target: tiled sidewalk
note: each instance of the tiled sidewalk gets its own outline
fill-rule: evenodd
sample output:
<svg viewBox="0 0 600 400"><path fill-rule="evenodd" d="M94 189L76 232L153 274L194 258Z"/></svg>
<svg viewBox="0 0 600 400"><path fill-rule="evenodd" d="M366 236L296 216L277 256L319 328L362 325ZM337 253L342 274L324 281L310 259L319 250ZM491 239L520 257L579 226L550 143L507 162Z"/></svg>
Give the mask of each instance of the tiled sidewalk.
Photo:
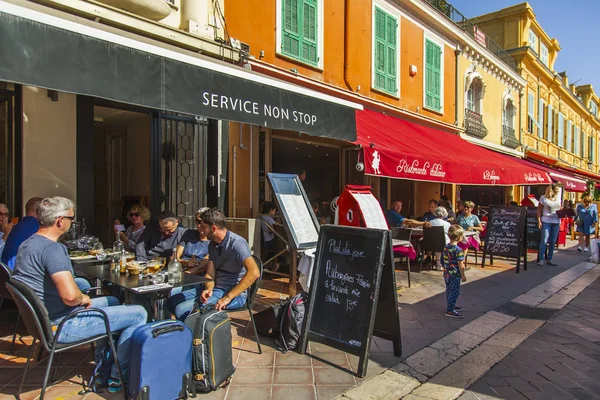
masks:
<svg viewBox="0 0 600 400"><path fill-rule="evenodd" d="M586 258L571 247L568 251L562 248L555 258L559 267L540 267L531 263L528 270L516 275L513 262L495 260L495 265L483 269L474 266L467 272L469 281L462 289L460 301L465 310L464 320L443 319L444 301L444 285L440 271L427 271L412 274L413 288L406 288L406 271L396 272L403 339L403 358L394 357L390 342L375 338L371 350L367 378L397 364L404 358L455 330L486 312L502 305L511 299L567 269ZM362 379L356 377L347 370L356 370L358 358L313 342L309 345L310 355L306 356L295 353L282 354L274 349L273 340L263 338L263 355L257 354L256 342L251 338L247 313L231 314L234 354L238 369L229 387L201 397L205 399L329 399L360 383ZM81 388L81 374L87 379L92 371L91 352L86 347L79 351L67 354L61 358L60 381L47 392L47 398L76 399L123 398L105 393L100 397L96 394L78 395ZM26 345L19 341L16 357L7 356L15 316L15 310L0 311L0 399L13 399L16 392L27 352ZM286 296L287 283L280 280L266 281L258 296L257 311ZM45 363L44 359L29 373L22 399L35 399L38 395ZM30 338L23 338L24 343L30 343Z"/></svg>
<svg viewBox="0 0 600 400"><path fill-rule="evenodd" d="M564 399L600 399L600 322L600 310L598 303L600 296L600 280L596 280L576 298L554 316L533 335L513 351L472 386L460 399L466 400L503 398L513 400Z"/></svg>

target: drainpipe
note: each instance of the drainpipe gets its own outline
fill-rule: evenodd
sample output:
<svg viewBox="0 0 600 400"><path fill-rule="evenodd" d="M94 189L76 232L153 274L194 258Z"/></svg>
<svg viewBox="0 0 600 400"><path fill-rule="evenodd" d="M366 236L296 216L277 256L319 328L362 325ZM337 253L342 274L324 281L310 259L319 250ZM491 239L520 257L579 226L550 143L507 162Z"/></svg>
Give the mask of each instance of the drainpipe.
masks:
<svg viewBox="0 0 600 400"><path fill-rule="evenodd" d="M349 43L348 37L349 15L349 11L348 13L349 8L350 0L344 0L344 50L344 81L348 89L353 92L355 91L351 84L349 80L348 73L349 64L348 66Z"/></svg>
<svg viewBox="0 0 600 400"><path fill-rule="evenodd" d="M458 98L459 78L459 58L462 53L461 49L457 47L455 51L455 76L456 74L455 84L455 126L459 126L458 116L459 112Z"/></svg>
<svg viewBox="0 0 600 400"><path fill-rule="evenodd" d="M521 143L521 147L524 152L526 146L525 146L522 141L522 101L523 95L524 95L522 90L519 91L519 96L518 123L519 139L519 143ZM538 142L535 143L539 143L539 140Z"/></svg>

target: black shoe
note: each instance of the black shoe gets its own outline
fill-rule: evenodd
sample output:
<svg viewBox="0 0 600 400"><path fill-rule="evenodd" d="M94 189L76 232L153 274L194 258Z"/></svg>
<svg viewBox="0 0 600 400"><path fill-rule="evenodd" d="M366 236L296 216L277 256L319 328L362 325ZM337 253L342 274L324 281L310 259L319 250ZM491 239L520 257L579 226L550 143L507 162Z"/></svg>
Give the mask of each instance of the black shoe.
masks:
<svg viewBox="0 0 600 400"><path fill-rule="evenodd" d="M456 305L454 308L454 311L458 312L462 312L463 310L464 309L460 306Z"/></svg>

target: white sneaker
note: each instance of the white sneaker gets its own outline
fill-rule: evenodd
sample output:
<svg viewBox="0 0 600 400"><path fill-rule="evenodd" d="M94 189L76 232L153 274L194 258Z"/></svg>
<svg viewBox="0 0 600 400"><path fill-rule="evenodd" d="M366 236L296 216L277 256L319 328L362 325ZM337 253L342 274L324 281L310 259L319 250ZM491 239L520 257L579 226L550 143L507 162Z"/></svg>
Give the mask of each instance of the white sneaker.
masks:
<svg viewBox="0 0 600 400"><path fill-rule="evenodd" d="M584 249L585 252L589 252L589 250L586 246Z"/></svg>
<svg viewBox="0 0 600 400"><path fill-rule="evenodd" d="M537 262L538 267L539 266L543 266L544 264L544 262L545 261L541 260Z"/></svg>
<svg viewBox="0 0 600 400"><path fill-rule="evenodd" d="M582 252L582 248L580 245L577 249L577 251Z"/></svg>

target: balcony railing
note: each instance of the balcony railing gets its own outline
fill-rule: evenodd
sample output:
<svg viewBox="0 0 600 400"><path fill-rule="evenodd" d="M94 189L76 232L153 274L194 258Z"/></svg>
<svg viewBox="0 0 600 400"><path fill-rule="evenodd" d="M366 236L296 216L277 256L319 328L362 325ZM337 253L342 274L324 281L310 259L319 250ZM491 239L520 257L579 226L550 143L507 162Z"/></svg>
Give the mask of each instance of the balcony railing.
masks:
<svg viewBox="0 0 600 400"><path fill-rule="evenodd" d="M467 109L465 111L465 123L466 133L472 136L482 139L486 137L488 133L487 128L483 125L482 115L479 114L471 110Z"/></svg>
<svg viewBox="0 0 600 400"><path fill-rule="evenodd" d="M503 145L512 149L515 149L521 145L519 141L516 137L514 128L508 127L510 126L503 125L502 128L502 137L501 141L502 145Z"/></svg>
<svg viewBox="0 0 600 400"><path fill-rule="evenodd" d="M500 60L510 67L512 69L516 71L516 61L505 50L476 27L471 21L462 14L453 6L444 0L425 0L430 4L478 42L482 44Z"/></svg>

